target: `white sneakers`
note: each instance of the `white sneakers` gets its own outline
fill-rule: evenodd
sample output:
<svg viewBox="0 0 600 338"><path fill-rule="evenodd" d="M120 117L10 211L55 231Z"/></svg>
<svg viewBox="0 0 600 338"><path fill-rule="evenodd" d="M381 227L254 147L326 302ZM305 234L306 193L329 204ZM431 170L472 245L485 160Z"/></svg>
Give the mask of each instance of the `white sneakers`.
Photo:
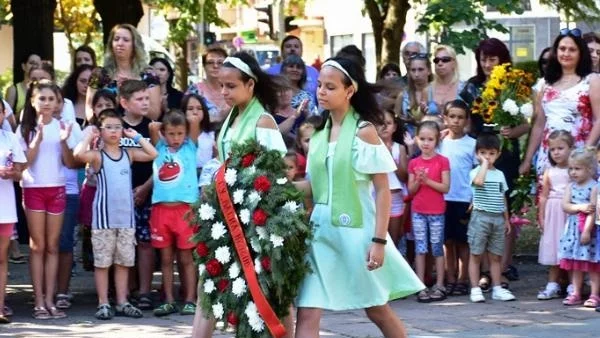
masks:
<svg viewBox="0 0 600 338"><path fill-rule="evenodd" d="M507 301L511 301L516 299L514 295L507 289L505 289L500 286L494 286L492 293L492 299L494 300ZM477 287L471 288L470 297L471 302L476 303L485 302L485 298L483 295L481 288Z"/></svg>
<svg viewBox="0 0 600 338"><path fill-rule="evenodd" d="M545 289L539 291L537 298L539 300L549 300L557 298L561 298L560 291L560 287L557 283L551 282L549 282L545 288Z"/></svg>

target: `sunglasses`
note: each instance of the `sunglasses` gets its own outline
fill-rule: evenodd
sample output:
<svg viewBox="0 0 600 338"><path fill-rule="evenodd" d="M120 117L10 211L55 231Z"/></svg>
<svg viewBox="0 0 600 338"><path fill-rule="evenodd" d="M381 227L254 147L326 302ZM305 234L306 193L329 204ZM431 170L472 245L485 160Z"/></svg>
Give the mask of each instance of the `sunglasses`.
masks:
<svg viewBox="0 0 600 338"><path fill-rule="evenodd" d="M438 64L440 62L444 63L448 63L452 61L454 59L451 57L436 57L433 59L433 63L436 64Z"/></svg>
<svg viewBox="0 0 600 338"><path fill-rule="evenodd" d="M582 35L581 29L577 28L571 30L568 28L564 28L560 30L560 35L562 36L571 35L577 37L581 37Z"/></svg>
<svg viewBox="0 0 600 338"><path fill-rule="evenodd" d="M430 54L424 53L413 53L415 54L410 54L409 59L428 59L429 55Z"/></svg>

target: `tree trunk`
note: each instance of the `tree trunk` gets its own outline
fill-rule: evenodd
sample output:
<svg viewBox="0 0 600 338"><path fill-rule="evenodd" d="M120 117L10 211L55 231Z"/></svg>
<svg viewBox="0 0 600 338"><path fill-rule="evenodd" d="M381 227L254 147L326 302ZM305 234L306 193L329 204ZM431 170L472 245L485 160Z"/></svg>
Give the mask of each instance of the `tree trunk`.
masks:
<svg viewBox="0 0 600 338"><path fill-rule="evenodd" d="M385 15L380 8L376 0L365 0L365 8L370 18L372 24L373 34L375 42L375 48L377 68L379 70L381 66L382 48L382 39L383 26Z"/></svg>
<svg viewBox="0 0 600 338"><path fill-rule="evenodd" d="M106 45L110 32L114 26L118 24L127 23L136 27L143 15L143 9L141 0L94 0L93 2L96 10L102 19L103 39L104 45Z"/></svg>
<svg viewBox="0 0 600 338"><path fill-rule="evenodd" d="M53 61L53 53L54 11L56 7L56 0L11 0L11 9L13 16L13 70L14 84L22 81L24 76L21 64L24 58L33 53L37 54L44 60Z"/></svg>
<svg viewBox="0 0 600 338"><path fill-rule="evenodd" d="M177 86L184 92L188 89L187 83L188 79L189 67L187 59L188 51L188 44L186 40L184 42L176 44L176 70L175 68L177 82Z"/></svg>
<svg viewBox="0 0 600 338"><path fill-rule="evenodd" d="M388 10L383 26L383 40L382 53L380 61L378 64L378 69L383 65L387 63L400 63L400 49L403 38L407 12L410 8L409 0L391 0L389 5Z"/></svg>

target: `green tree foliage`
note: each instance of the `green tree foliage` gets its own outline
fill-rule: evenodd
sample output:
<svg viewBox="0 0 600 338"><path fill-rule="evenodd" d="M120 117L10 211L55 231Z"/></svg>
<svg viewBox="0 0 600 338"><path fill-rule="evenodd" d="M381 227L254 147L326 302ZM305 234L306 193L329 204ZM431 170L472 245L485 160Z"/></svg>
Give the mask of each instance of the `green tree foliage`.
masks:
<svg viewBox="0 0 600 338"><path fill-rule="evenodd" d="M77 47L81 44L90 45L93 39L99 31L98 23L99 19L95 8L93 4L92 0L58 0L56 9L54 14L55 22L55 28L63 31L67 38L69 47L69 52L73 55Z"/></svg>

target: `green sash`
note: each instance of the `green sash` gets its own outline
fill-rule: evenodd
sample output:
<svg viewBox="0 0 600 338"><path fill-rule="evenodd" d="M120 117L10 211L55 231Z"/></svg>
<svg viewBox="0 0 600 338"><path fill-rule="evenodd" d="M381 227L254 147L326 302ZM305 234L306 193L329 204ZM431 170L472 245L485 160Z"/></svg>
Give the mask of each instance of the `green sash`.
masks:
<svg viewBox="0 0 600 338"><path fill-rule="evenodd" d="M362 212L354 170L352 166L352 147L358 126L359 116L352 107L344 118L331 163L333 166L332 170L333 186L331 205L332 211L332 225L357 228L362 227ZM331 125L331 119L328 119L324 128L313 135L310 142L308 158L311 187L315 203L324 204L328 202L329 177L326 163L328 150Z"/></svg>
<svg viewBox="0 0 600 338"><path fill-rule="evenodd" d="M243 112L240 120L233 131L230 128L230 124L234 122L239 113L237 107L233 107L226 119L220 132L217 141L218 153L220 161L223 162L227 159L227 154L224 154L223 139L227 132L231 133L229 139L233 143L242 143L250 139L256 139L256 126L261 116L266 110L254 96Z"/></svg>

